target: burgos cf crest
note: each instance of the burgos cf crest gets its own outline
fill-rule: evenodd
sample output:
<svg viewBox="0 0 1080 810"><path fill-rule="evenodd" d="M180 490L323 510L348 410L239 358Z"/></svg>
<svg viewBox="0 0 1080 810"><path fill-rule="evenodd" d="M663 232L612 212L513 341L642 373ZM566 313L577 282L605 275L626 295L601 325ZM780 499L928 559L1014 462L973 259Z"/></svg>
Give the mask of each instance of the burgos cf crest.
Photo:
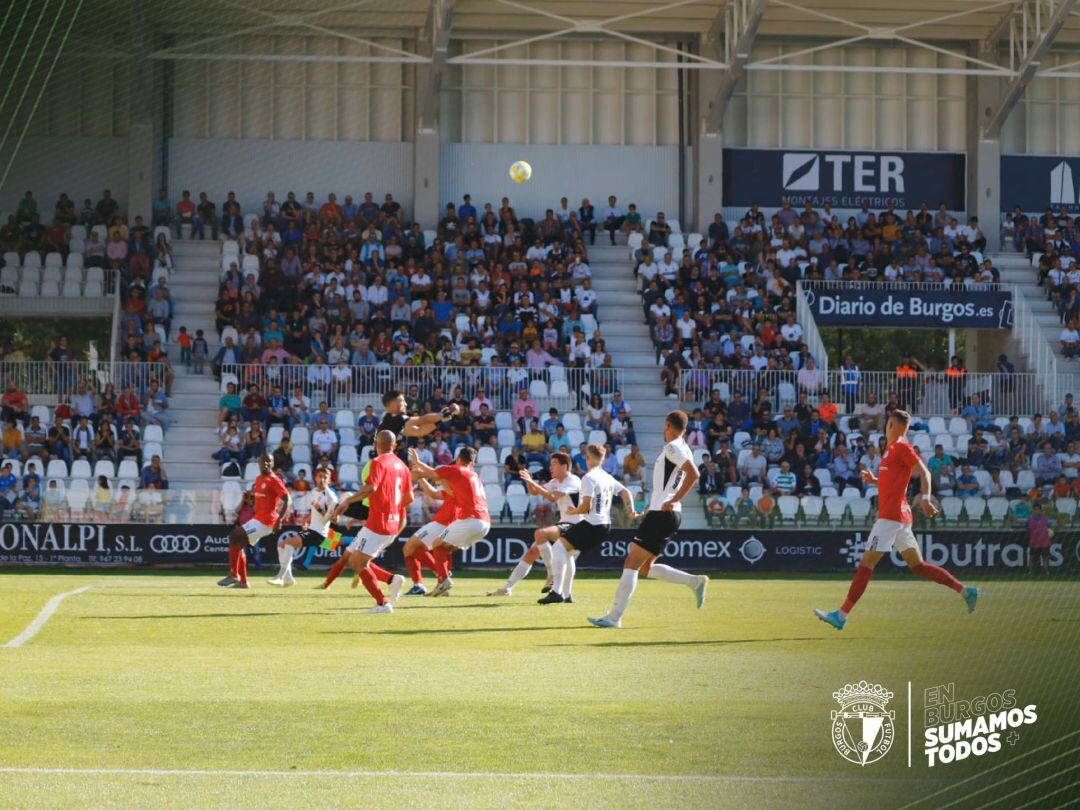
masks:
<svg viewBox="0 0 1080 810"><path fill-rule="evenodd" d="M832 711L832 740L837 751L850 762L864 766L880 759L890 750L895 734L893 723L895 712L886 710L887 704L895 695L882 686L863 680L856 684L848 684L832 694L841 706L840 711Z"/></svg>

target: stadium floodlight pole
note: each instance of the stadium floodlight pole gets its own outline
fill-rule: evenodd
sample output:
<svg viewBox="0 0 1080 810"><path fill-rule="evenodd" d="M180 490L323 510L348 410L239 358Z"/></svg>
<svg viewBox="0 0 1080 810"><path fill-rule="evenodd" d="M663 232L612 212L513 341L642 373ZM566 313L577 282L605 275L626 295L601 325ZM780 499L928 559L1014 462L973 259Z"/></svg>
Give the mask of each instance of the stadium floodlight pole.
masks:
<svg viewBox="0 0 1080 810"><path fill-rule="evenodd" d="M710 105L706 125L706 132L718 132L721 128L728 104L738 83L745 74L745 66L749 61L751 49L769 0L734 0L725 7L724 38L725 49L724 56L729 67L720 80L720 85Z"/></svg>

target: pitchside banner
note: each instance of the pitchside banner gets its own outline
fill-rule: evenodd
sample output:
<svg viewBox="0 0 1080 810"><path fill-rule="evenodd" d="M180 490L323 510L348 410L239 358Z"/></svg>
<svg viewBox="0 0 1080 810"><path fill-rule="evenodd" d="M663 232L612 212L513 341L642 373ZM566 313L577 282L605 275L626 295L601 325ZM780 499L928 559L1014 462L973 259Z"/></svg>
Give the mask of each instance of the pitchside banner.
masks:
<svg viewBox="0 0 1080 810"><path fill-rule="evenodd" d="M864 200L877 212L891 202L900 210L916 209L925 201L935 210L942 201L952 211L965 210L966 157L960 153L926 152L863 152L838 150L816 151L795 151L732 148L723 150L723 199L726 206L748 206L756 202L766 208L778 207L785 200L800 208L807 203L818 206L828 203L837 208L858 208Z"/></svg>
<svg viewBox="0 0 1080 810"><path fill-rule="evenodd" d="M854 285L816 286L803 288L803 294L818 326L868 326L902 328L933 328L1008 329L1012 327L1013 311L1011 292L1002 290L935 289L927 291L899 289L876 289L871 286Z"/></svg>
<svg viewBox="0 0 1080 810"><path fill-rule="evenodd" d="M223 564L227 557L229 527L217 525L120 525L37 523L0 523L0 565L164 565ZM664 548L664 560L679 568L741 572L762 571L826 572L851 570L862 556L867 538L867 529L796 531L746 530L684 530ZM1022 532L982 532L975 530L922 532L916 534L925 560L957 570L1021 570L1027 565L1027 542ZM505 569L516 563L532 543L531 528L494 528L484 540L456 556L458 566ZM581 568L620 569L634 533L630 530L614 530L610 539L580 558ZM1051 550L1051 565L1057 568L1080 567L1076 534L1059 533ZM402 567L401 542L388 548L385 561L392 567ZM262 542L261 555L264 564L277 566L277 556ZM320 550L315 564L327 564L337 554ZM905 567L895 553L882 562Z"/></svg>
<svg viewBox="0 0 1080 810"><path fill-rule="evenodd" d="M1003 155L1000 162L1001 180L1001 208L1011 211L1017 205L1025 212L1041 212L1051 206L1056 213L1062 207L1073 213L1080 211L1080 157L1041 156L1033 155Z"/></svg>

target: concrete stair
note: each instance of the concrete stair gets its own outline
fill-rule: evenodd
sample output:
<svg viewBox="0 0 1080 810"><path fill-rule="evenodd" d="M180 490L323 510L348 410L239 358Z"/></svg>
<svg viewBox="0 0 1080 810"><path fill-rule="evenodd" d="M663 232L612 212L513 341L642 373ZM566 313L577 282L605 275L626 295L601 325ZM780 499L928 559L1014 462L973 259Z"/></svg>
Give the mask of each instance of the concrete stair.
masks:
<svg viewBox="0 0 1080 810"><path fill-rule="evenodd" d="M640 294L628 248L622 244L615 247L595 245L589 249L594 288L597 292L600 315L600 327L614 366L623 369L623 397L631 406L638 444L648 463L646 475L651 475L653 462L663 447L663 417L679 404L677 400L665 395L656 353L643 313ZM684 499L683 527L690 529L704 528L706 524L696 489Z"/></svg>
<svg viewBox="0 0 1080 810"><path fill-rule="evenodd" d="M175 338L180 326L185 326L193 338L197 329L203 330L212 357L219 347L214 316L220 273L221 242L216 240L176 240L172 243L174 268L169 284L174 301L173 342L169 351L176 375L170 404L174 424L166 431L163 450L166 467L173 489L216 490L220 485L220 465L210 456L218 447L216 431L219 393L218 385L207 367L202 375L191 373L181 364Z"/></svg>

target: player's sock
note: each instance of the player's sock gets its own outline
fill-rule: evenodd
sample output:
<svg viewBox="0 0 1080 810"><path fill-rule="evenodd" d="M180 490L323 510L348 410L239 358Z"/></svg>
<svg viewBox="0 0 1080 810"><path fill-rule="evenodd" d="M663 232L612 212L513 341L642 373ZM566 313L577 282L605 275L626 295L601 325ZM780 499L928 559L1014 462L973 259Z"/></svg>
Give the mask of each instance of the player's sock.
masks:
<svg viewBox="0 0 1080 810"><path fill-rule="evenodd" d="M411 555L405 558L405 566L411 580L415 584L422 584L423 580L420 562L415 555Z"/></svg>
<svg viewBox="0 0 1080 810"><path fill-rule="evenodd" d="M242 555L242 550L240 546L234 545L230 545L228 554L229 562L229 576L235 580L239 579L238 568L238 555Z"/></svg>
<svg viewBox="0 0 1080 810"><path fill-rule="evenodd" d="M566 596L561 591L563 581L569 561L569 555L565 547L562 543L552 544L551 556L552 560L551 572L553 585L552 590L561 595Z"/></svg>
<svg viewBox="0 0 1080 810"><path fill-rule="evenodd" d="M568 599L572 597L572 593L573 581L576 574L576 559L580 552L575 551L567 554L567 563L564 570L560 595Z"/></svg>
<svg viewBox="0 0 1080 810"><path fill-rule="evenodd" d="M691 588L696 588L698 583L698 577L688 573L663 564L653 563L646 577L684 585Z"/></svg>
<svg viewBox="0 0 1080 810"><path fill-rule="evenodd" d="M237 569L238 578L241 584L247 584L247 556L244 550L241 547L238 554Z"/></svg>
<svg viewBox="0 0 1080 810"><path fill-rule="evenodd" d="M638 579L638 570L628 568L623 570L619 584L616 590L614 605L607 617L615 622L619 622L628 606L631 597L635 590Z"/></svg>
<svg viewBox="0 0 1080 810"><path fill-rule="evenodd" d="M437 573L437 565L431 551L423 546L419 551L415 552L413 556L419 562L421 573L424 566L434 573ZM453 560L448 557L447 564L447 571L449 574L450 564ZM422 582L422 572L420 579Z"/></svg>
<svg viewBox="0 0 1080 810"><path fill-rule="evenodd" d="M382 605L386 601L379 585L375 574L371 570L370 562L369 565L362 569L359 574L361 581L368 592L375 600L377 604Z"/></svg>
<svg viewBox="0 0 1080 810"><path fill-rule="evenodd" d="M924 562L911 568L911 572L925 579L936 582L952 589L957 592L961 592L964 586L944 568Z"/></svg>
<svg viewBox="0 0 1080 810"><path fill-rule="evenodd" d="M440 581L447 579L450 575L450 562L452 553L448 551L446 547L437 547L433 552L433 560L435 564L434 572Z"/></svg>
<svg viewBox="0 0 1080 810"><path fill-rule="evenodd" d="M544 542L538 545L540 555L550 576L550 574L552 567L552 543Z"/></svg>
<svg viewBox="0 0 1080 810"><path fill-rule="evenodd" d="M508 590L512 589L516 584L528 575L532 568L532 564L521 560L516 565L512 571L504 587Z"/></svg>
<svg viewBox="0 0 1080 810"><path fill-rule="evenodd" d="M285 580L292 576L291 570L292 560L296 550L290 545L284 544L278 547L278 552L280 568L278 574L278 578Z"/></svg>
<svg viewBox="0 0 1080 810"><path fill-rule="evenodd" d="M857 568L849 589L846 600L840 610L840 614L841 618L845 619L864 592L874 574L874 569L868 566L860 564Z"/></svg>
<svg viewBox="0 0 1080 810"><path fill-rule="evenodd" d="M377 580L381 582L390 583L393 578L392 574L371 561L368 563L367 570L371 571Z"/></svg>
<svg viewBox="0 0 1080 810"><path fill-rule="evenodd" d="M336 578L338 578L345 568L346 562L345 557L339 557L337 561L332 565L327 574L325 582L326 587L330 586Z"/></svg>

